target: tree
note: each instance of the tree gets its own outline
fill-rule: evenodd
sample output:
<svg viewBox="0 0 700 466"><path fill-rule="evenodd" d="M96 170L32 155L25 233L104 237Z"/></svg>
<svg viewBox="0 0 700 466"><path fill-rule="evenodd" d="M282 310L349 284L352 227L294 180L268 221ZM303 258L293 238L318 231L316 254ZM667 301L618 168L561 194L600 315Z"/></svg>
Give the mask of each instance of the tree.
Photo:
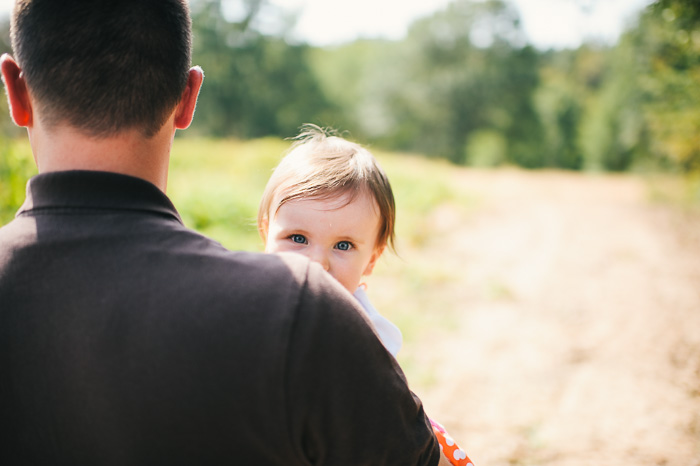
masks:
<svg viewBox="0 0 700 466"><path fill-rule="evenodd" d="M193 30L193 62L203 67L205 74L205 84L201 91L197 113L191 133L217 136L256 137L268 135L293 136L301 124L308 121L321 122L331 116L335 110L323 93L309 65L309 46L289 44L284 38L284 30L277 31L278 35L264 34L255 28L255 17L266 4L260 0L239 0L242 13L236 21L227 18L223 12L221 0L198 0L192 4Z"/></svg>
<svg viewBox="0 0 700 466"><path fill-rule="evenodd" d="M404 59L400 66L401 83L394 83L387 100L392 118L388 140L395 147L447 158L456 163L467 163L476 155L469 153L475 146L470 136L478 132L502 135L507 147L503 162L511 162L531 167L542 166L540 143L541 128L532 98L538 83L538 53L526 44L516 11L502 0L490 0L483 2L460 0L449 5L446 10L414 23L406 40L402 45Z"/></svg>
<svg viewBox="0 0 700 466"><path fill-rule="evenodd" d="M641 93L643 118L648 129L649 149L656 162L675 165L686 171L700 171L700 72L700 4L691 0L660 0L650 6L641 17L638 26L624 37L622 44L629 48L636 58L636 83Z"/></svg>

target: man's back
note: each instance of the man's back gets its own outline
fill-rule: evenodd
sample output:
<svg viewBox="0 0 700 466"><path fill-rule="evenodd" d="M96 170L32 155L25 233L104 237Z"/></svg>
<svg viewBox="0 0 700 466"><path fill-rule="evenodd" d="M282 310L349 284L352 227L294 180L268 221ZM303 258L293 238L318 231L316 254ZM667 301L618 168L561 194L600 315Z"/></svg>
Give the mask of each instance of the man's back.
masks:
<svg viewBox="0 0 700 466"><path fill-rule="evenodd" d="M13 122L26 128L40 175L29 182L27 202L17 219L0 230L0 431L0 464L141 465L182 464L301 465L436 464L439 448L419 402L411 393L395 360L386 352L348 295L319 268L298 258L235 253L185 228L165 194L174 133L190 126L203 78L202 69L191 65L191 22L187 0L111 0L107 2L76 0L16 0L11 20L12 56L1 55L0 68Z"/></svg>
<svg viewBox="0 0 700 466"><path fill-rule="evenodd" d="M381 463L381 454L406 449L406 458L386 458L386 465L420 457L437 462L434 441L426 433L421 405L410 395L402 375L349 300L339 298L338 286L299 258L231 252L184 227L166 197L154 186L140 179L93 171L42 174L30 183L29 201L17 219L0 231L0 423L3 431L12 433L0 440L0 464L198 464L233 461L237 464L305 464L316 461L337 464ZM384 446L357 449L371 440ZM370 416L374 422L358 430ZM396 432L387 439L381 432Z"/></svg>

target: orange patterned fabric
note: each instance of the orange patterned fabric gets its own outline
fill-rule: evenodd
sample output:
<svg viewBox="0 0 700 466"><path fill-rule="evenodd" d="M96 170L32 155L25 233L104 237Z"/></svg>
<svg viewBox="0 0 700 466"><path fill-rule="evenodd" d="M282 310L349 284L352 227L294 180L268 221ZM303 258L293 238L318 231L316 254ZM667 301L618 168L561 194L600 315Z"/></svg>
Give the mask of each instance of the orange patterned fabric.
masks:
<svg viewBox="0 0 700 466"><path fill-rule="evenodd" d="M449 435L441 424L431 419L430 421L434 432L440 445L440 449L452 465L457 466L474 466L472 462L464 450L463 451Z"/></svg>

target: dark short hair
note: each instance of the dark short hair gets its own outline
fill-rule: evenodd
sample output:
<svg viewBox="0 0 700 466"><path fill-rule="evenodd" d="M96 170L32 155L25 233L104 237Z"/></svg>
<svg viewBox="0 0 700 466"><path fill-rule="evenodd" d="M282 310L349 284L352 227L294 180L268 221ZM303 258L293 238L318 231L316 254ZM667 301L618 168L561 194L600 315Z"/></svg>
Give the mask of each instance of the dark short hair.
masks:
<svg viewBox="0 0 700 466"><path fill-rule="evenodd" d="M179 101L186 86L191 57L191 21L186 0L17 0L12 18L11 29L13 50L29 89L44 118L43 123L50 126L66 123L91 136L106 136L136 128L149 138L159 130Z"/></svg>

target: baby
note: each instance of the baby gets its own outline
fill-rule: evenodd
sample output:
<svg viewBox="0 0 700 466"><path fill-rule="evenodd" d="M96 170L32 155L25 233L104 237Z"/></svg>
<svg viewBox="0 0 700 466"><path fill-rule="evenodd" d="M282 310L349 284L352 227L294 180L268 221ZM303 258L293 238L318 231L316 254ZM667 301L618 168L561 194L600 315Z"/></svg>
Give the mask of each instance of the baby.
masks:
<svg viewBox="0 0 700 466"><path fill-rule="evenodd" d="M393 323L379 314L369 301L362 278L371 274L376 263L386 248L394 249L395 204L393 193L387 177L371 153L359 145L336 136L330 136L317 126L305 125L293 146L275 170L265 188L258 212L258 228L265 244L266 252L290 251L300 253L319 263L358 300L387 350L396 358L402 343L402 333ZM472 463L438 423L431 421L444 455L454 465L465 466Z"/></svg>

